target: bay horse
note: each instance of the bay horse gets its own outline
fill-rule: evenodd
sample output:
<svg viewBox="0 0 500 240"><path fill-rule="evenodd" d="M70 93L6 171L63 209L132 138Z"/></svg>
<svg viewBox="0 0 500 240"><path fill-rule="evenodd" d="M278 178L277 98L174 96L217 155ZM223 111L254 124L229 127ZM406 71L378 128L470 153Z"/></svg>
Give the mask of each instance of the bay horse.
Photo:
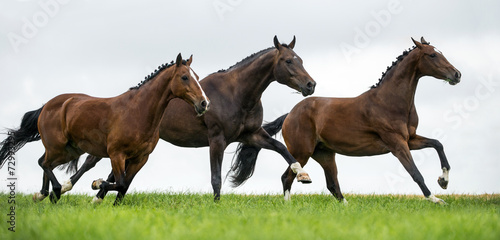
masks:
<svg viewBox="0 0 500 240"><path fill-rule="evenodd" d="M377 84L369 90L355 98L337 98L313 97L305 99L297 104L290 112L263 127L269 134L274 135L282 129L282 135L289 151L303 167L312 156L324 169L328 191L338 200L347 202L342 195L337 177L336 154L351 156L369 156L383 154L391 152L401 163L418 185L426 198L435 203L445 203L431 194L413 160L410 151L431 147L435 149L439 156L443 173L438 179L438 183L443 189L447 188L450 167L444 152L442 144L437 140L424 137L416 134L418 118L414 102L415 93L419 79L424 76L430 76L447 81L450 85L454 85L460 82L461 74L455 67L451 65L441 52L431 45L422 37L420 42L413 40L416 47L404 52L387 70ZM240 152L236 153L235 168L244 168L231 176L233 184L240 185L248 178L243 174L250 171L244 169L254 167L259 149L252 146L243 145ZM288 168L282 176L283 189L285 200L289 200L294 173Z"/></svg>
<svg viewBox="0 0 500 240"><path fill-rule="evenodd" d="M220 192L222 183L221 172L224 151L231 142L241 142L253 146L272 150L281 154L290 166L291 170L296 173L298 181L305 183L311 183L309 176L281 142L274 139L261 127L263 120L263 107L260 99L263 93L272 82L276 81L298 91L304 96L313 94L316 83L303 67L303 61L293 50L296 40L295 35L289 44L281 44L276 36L273 40L274 46L258 52L242 60L226 70L221 70L202 79L200 83L207 95L211 100L211 109L203 117L198 117L188 109L189 107L185 102L175 99L166 108L160 127L160 138L175 145L182 147L202 147L209 146L210 150L211 182L215 201L220 200ZM93 167L101 158L89 155L77 173L70 178L67 185L72 186L85 172ZM106 189L101 189L96 196L93 201L99 204L106 195ZM110 174L107 180L114 181L114 175ZM96 180L93 185L97 184L102 180Z"/></svg>
<svg viewBox="0 0 500 240"><path fill-rule="evenodd" d="M53 172L53 168L79 158L84 152L101 157L110 157L115 183L102 182L98 187L107 191L112 190L119 192L114 203L118 204L124 196L136 174L146 162L150 154L154 149L159 139L159 126L167 104L177 97L181 98L195 108L195 116L199 116L205 113L209 106L209 100L199 84L195 75L190 66L192 62L192 56L185 62L179 53L175 63L160 66L158 70L137 86L118 96L110 98L97 98L82 94L62 94L50 100L38 110L26 113L24 117L19 130L13 130L2 144L0 156L6 156L16 151L27 142L41 139L45 148L45 153L39 160L39 164L44 171L42 188L40 192L35 194L33 198L35 202L40 201L49 195L49 180L52 185L51 202L56 203L60 197L62 188ZM1 165L6 158L1 158Z"/></svg>

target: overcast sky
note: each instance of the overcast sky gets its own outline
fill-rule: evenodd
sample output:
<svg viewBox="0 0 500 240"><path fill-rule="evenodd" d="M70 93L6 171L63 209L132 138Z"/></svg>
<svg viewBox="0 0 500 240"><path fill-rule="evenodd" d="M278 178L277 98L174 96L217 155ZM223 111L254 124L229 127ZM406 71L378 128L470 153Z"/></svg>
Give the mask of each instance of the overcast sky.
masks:
<svg viewBox="0 0 500 240"><path fill-rule="evenodd" d="M418 134L439 139L444 146L451 168L448 190L441 190L436 181L441 172L438 156L433 149L411 152L431 192L436 194L469 193L473 194L500 193L500 153L498 133L500 129L500 21L498 1L411 1L407 0L357 1L303 1L233 0L139 1L8 0L0 2L0 131L5 134L7 128L17 128L24 113L38 108L60 93L79 92L101 97L116 96L134 86L159 65L174 60L179 51L186 58L194 54L193 68L201 78L220 69L227 68L251 54L272 46L274 34L283 42L289 43L295 34L297 41L294 51L303 59L305 68L318 84L314 96L353 97L366 91L381 78L381 74L404 50L413 46L411 37L418 39L422 36L441 51L462 74L462 81L455 87L432 77L425 77L420 80L416 95L416 105L420 119ZM179 148L161 140L148 162L132 182L131 191L211 192L208 148ZM421 194L420 189L394 156L388 154L374 157L337 157L341 189L345 193L388 193ZM233 189L225 182L221 193L281 193L281 175L288 165L278 153L263 150L259 157L254 175L244 186ZM36 162L45 150L40 141L28 144L16 154L17 191L27 193L40 191L43 171ZM303 97L284 85L273 83L263 95L264 119L269 122L292 109ZM322 168L312 158L305 167L314 182L308 185L294 183L291 193L328 193ZM74 188L72 192L93 194L90 185L93 179L106 178L111 169L109 159L103 159L95 168L85 174ZM226 150L223 167L223 178L228 171L236 144L232 144ZM7 166L0 169L0 191L7 191ZM69 176L55 169L60 182L66 181Z"/></svg>

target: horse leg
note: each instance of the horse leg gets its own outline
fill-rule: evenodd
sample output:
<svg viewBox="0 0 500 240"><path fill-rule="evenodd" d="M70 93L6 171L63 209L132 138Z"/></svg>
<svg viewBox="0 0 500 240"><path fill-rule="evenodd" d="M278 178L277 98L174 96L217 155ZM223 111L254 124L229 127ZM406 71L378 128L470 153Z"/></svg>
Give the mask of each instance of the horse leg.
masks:
<svg viewBox="0 0 500 240"><path fill-rule="evenodd" d="M84 173L93 168L101 159L101 158L90 155L88 155L85 162L84 163L80 168L74 175L70 177L70 179L63 184L61 192L63 194L66 192L71 190L72 188L81 177Z"/></svg>
<svg viewBox="0 0 500 240"><path fill-rule="evenodd" d="M297 175L297 181L303 183L311 183L312 181L309 176L307 172L302 168L301 163L296 160L283 144L270 136L265 130L261 128L258 132L251 136L251 143L248 143L257 147L268 149L279 153L286 160L289 165L290 169ZM307 162L307 160L304 161Z"/></svg>
<svg viewBox="0 0 500 240"><path fill-rule="evenodd" d="M441 167L443 174L438 177L438 183L443 189L447 189L447 187L449 180L448 173L449 175L450 167L448 161L443 149L443 145L437 140L424 137L417 135L415 137L410 139L408 143L410 150L417 150L430 147L434 148L437 152L441 163Z"/></svg>
<svg viewBox="0 0 500 240"><path fill-rule="evenodd" d="M125 188L121 191L119 191L115 200L114 204L115 206L119 204L121 202L125 195L133 179L147 161L149 156L144 157L138 161L127 161L126 167L125 184Z"/></svg>
<svg viewBox="0 0 500 240"><path fill-rule="evenodd" d="M338 172L335 160L335 152L327 150L321 150L317 149L312 156L322 167L324 171L326 180L327 188L331 193L338 201L343 201L345 205L347 202L341 192L337 176Z"/></svg>
<svg viewBox="0 0 500 240"><path fill-rule="evenodd" d="M223 153L226 147L227 147L226 142L223 136L218 136L209 139L210 153L211 178L211 183L214 193L214 201L216 202L220 200L220 192L222 183L221 172L223 157Z"/></svg>
<svg viewBox="0 0 500 240"><path fill-rule="evenodd" d="M109 157L111 158L112 172L116 183L111 183L107 181L103 181L102 179L96 180L92 183L92 189L100 189L99 193L103 192L104 196L108 191L126 192L126 185L125 180L126 172L126 158L124 154L118 154ZM95 203L100 203L103 199L96 196L93 201ZM108 178L109 179L111 178L111 174Z"/></svg>
<svg viewBox="0 0 500 240"><path fill-rule="evenodd" d="M413 179L419 186L427 200L431 201L435 203L445 203L444 201L432 195L430 191L425 184L424 179L415 164L411 155L410 150L408 144L401 136L397 135L392 135L390 136L385 136L383 140L393 155L398 158L398 159Z"/></svg>
<svg viewBox="0 0 500 240"><path fill-rule="evenodd" d="M36 192L33 196L33 200L35 203L44 200L49 194L49 180L48 176L44 172L43 176L42 185L40 192ZM45 153L39 160L38 162L40 166L41 168L42 166L42 164L45 158Z"/></svg>

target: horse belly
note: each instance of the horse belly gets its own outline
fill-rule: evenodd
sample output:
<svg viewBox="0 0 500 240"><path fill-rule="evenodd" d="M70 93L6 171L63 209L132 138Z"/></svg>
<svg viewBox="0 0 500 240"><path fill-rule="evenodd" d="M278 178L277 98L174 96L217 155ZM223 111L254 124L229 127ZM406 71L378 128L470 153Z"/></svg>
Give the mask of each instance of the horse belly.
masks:
<svg viewBox="0 0 500 240"><path fill-rule="evenodd" d="M370 156L384 154L389 152L379 137L375 133L363 132L358 132L349 129L343 128L343 130L338 129L338 131L328 131L328 134L322 133L320 136L320 140L323 144L337 153L348 156Z"/></svg>

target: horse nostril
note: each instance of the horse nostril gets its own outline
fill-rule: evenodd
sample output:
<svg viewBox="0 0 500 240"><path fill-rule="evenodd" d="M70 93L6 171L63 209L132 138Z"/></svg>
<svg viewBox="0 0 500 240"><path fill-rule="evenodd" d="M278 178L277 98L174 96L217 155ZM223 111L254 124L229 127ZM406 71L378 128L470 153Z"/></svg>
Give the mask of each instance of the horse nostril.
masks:
<svg viewBox="0 0 500 240"><path fill-rule="evenodd" d="M203 100L200 104L203 108L206 108L208 104L207 101Z"/></svg>
<svg viewBox="0 0 500 240"><path fill-rule="evenodd" d="M459 78L460 76L459 72L456 72L455 75L456 78Z"/></svg>
<svg viewBox="0 0 500 240"><path fill-rule="evenodd" d="M307 83L307 88L310 89L314 88L315 84L314 83L310 81L310 82Z"/></svg>

